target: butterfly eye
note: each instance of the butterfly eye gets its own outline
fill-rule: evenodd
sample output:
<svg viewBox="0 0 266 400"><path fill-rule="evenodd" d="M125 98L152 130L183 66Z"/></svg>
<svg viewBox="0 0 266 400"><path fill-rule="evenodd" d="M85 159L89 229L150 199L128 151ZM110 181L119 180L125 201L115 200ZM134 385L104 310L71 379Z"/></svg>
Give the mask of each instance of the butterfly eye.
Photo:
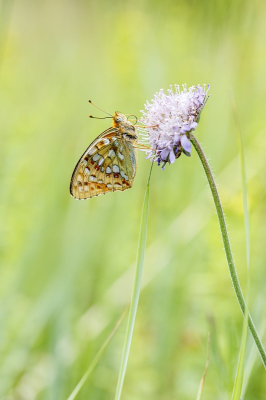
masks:
<svg viewBox="0 0 266 400"><path fill-rule="evenodd" d="M116 120L116 122L121 122L122 120L122 118L121 117L117 117Z"/></svg>

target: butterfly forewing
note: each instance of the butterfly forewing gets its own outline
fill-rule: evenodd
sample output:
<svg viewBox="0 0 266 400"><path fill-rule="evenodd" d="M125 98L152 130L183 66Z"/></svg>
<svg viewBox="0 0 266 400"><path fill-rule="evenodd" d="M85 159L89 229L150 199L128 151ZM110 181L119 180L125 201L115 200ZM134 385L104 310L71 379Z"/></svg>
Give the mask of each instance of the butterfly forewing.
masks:
<svg viewBox="0 0 266 400"><path fill-rule="evenodd" d="M85 199L118 190L122 191L128 189L132 186L136 171L136 153L131 143L124 139L116 128L109 128L94 140L82 156L74 170L71 181L70 188L70 192L73 197L77 199Z"/></svg>

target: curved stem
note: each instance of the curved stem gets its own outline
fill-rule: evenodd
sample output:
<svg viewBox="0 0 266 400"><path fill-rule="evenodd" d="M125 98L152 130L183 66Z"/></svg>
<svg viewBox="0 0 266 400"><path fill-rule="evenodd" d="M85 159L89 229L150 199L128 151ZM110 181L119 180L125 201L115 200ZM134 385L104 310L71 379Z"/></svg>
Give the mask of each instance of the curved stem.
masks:
<svg viewBox="0 0 266 400"><path fill-rule="evenodd" d="M199 143L193 134L191 134L190 139L194 147L197 152L202 164L206 174L213 197L218 217L220 227L229 270L236 296L240 306L242 313L245 314L246 305L237 274L233 258L230 244L227 229L224 215L221 203L213 175L205 155ZM248 321L248 325L257 347L261 357L263 363L266 370L266 353L260 338L257 332L254 323L249 313Z"/></svg>

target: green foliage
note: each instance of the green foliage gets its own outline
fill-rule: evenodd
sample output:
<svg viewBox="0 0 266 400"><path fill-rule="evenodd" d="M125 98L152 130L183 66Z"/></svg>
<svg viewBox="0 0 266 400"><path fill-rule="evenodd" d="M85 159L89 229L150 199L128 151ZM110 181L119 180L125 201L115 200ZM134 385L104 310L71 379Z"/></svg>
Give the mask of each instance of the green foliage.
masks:
<svg viewBox="0 0 266 400"><path fill-rule="evenodd" d="M211 83L211 96L202 115L197 133L216 175L229 229L237 268L243 288L246 277L245 233L243 227L240 172L234 122L228 88L234 92L244 143L250 206L252 264L250 306L256 325L265 320L265 294L266 174L265 94L266 90L265 3L261 1L179 1L75 2L67 0L36 2L25 0L21 2L6 2L2 8L0 90L1 120L1 189L0 212L1 221L0 338L0 398L11 400L65 400L84 374L129 300L132 289L141 210L150 163L139 153L138 172L132 189L80 202L71 198L68 192L70 178L77 160L96 135L108 127L108 121L89 120L88 113L102 116L87 103L89 98L108 112L119 111L139 115L145 101L152 98L156 91L171 84ZM243 319L232 289L211 196L195 151L190 158L182 157L164 171L154 166L150 196L149 224L142 290L123 393L125 399L195 399L206 358L206 341L210 329L209 369L204 384L203 400L230 398L235 375ZM77 399L103 400L114 396L126 326L122 324L99 363L78 394ZM266 387L265 371L257 355L244 399L264 399Z"/></svg>

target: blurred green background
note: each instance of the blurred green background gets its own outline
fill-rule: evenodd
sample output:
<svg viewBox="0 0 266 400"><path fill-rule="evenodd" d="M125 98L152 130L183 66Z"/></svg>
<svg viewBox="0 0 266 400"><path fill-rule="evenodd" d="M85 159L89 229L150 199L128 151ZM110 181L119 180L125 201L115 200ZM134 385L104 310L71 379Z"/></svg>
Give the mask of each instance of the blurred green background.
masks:
<svg viewBox="0 0 266 400"><path fill-rule="evenodd" d="M109 126L109 121L89 120L88 115L104 116L86 101L90 99L111 114L116 110L141 116L140 111L157 90L176 83L190 85L209 83L211 96L202 116L197 135L209 159L216 176L229 227L236 264L243 289L246 281L245 246L240 175L235 124L228 90L233 89L245 146L251 221L251 312L265 342L266 194L266 100L266 3L260 0L210 1L180 0L148 1L26 1L1 0L1 65L0 69L1 145L1 185L0 208L1 219L0 334L0 398L5 400L66 399L82 376L129 300L131 294L142 204L150 165L141 151L138 158L138 170L133 189L78 202L69 196L70 177L78 159L94 138ZM242 317L232 288L212 200L200 162L193 151L192 158L182 157L164 171L154 167L151 184L149 223L143 287L122 398L129 400L195 399L206 361L208 331L210 331L210 361L202 399L230 399L241 338ZM78 395L76 399L113 399L115 391L126 325L124 321L95 370ZM245 382L247 399L265 399L266 387L265 371L251 340L248 344Z"/></svg>

